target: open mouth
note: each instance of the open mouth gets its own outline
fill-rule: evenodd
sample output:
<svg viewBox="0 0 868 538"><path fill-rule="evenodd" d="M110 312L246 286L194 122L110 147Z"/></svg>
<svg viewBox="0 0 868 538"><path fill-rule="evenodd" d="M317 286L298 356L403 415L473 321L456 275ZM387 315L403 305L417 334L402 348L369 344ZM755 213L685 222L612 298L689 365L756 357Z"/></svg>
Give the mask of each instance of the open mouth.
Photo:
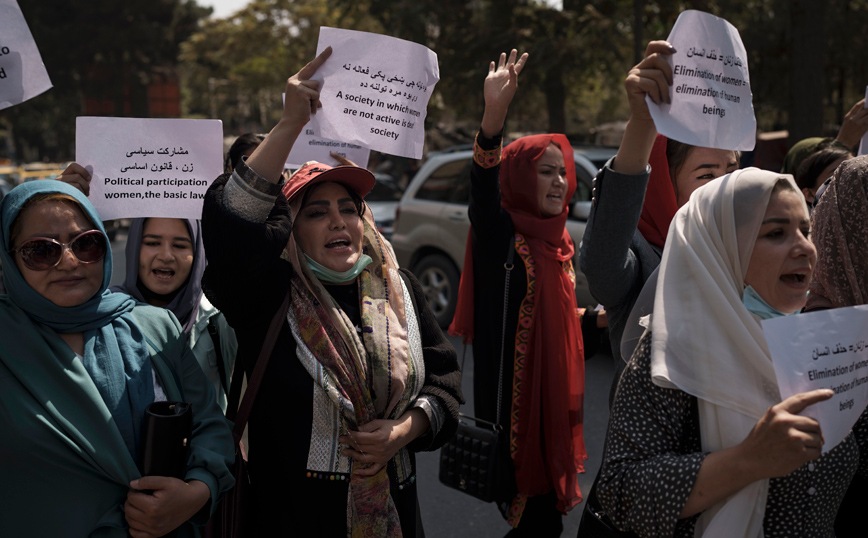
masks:
<svg viewBox="0 0 868 538"><path fill-rule="evenodd" d="M175 275L175 271L168 269L154 269L152 272L158 280L171 280L174 275Z"/></svg>
<svg viewBox="0 0 868 538"><path fill-rule="evenodd" d="M547 194L547 199L554 201L561 202L562 200L562 195L560 194Z"/></svg>
<svg viewBox="0 0 868 538"><path fill-rule="evenodd" d="M789 284L793 284L800 285L806 283L806 274L802 273L793 273L789 274L781 275L780 279L784 282Z"/></svg>
<svg viewBox="0 0 868 538"><path fill-rule="evenodd" d="M337 249L346 248L350 246L350 242L345 239L336 239L326 244L326 248L333 249Z"/></svg>

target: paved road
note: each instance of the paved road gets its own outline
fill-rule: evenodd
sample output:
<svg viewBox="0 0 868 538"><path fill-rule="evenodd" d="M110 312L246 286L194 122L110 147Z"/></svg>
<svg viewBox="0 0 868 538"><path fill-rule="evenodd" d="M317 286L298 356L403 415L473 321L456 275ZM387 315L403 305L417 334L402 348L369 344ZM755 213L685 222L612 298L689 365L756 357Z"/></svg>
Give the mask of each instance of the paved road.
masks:
<svg viewBox="0 0 868 538"><path fill-rule="evenodd" d="M511 529L504 521L494 505L481 502L470 496L444 486L438 480L439 451L417 454L419 492L423 523L428 538L500 538ZM599 466L608 416L608 395L614 368L607 349L586 362L585 422L584 427L586 446L589 458L586 464L587 473L579 476L580 487L583 493L589 490ZM111 283L115 285L122 283L125 275L125 258L126 230L121 230L112 245L114 271ZM473 406L473 366L472 347L468 347L463 379L463 390L467 404L463 409L472 414ZM572 538L576 535L583 507L580 503L565 519L565 529L562 536ZM450 338L461 356L462 345L459 338Z"/></svg>
<svg viewBox="0 0 868 538"><path fill-rule="evenodd" d="M511 529L504 521L496 507L442 485L438 479L439 451L417 454L418 471L419 499L426 536L434 538L500 538ZM587 473L578 477L582 492L588 492L599 467L604 436L608 419L608 394L614 370L610 354L600 353L586 362L585 425L584 423L585 440L589 458L586 464ZM471 414L473 397L472 391L473 377L472 348L468 348L463 380L463 392L468 403L464 408ZM566 516L563 537L572 537L576 536L583 507L581 503ZM458 350L460 358L461 350L460 338L450 338Z"/></svg>

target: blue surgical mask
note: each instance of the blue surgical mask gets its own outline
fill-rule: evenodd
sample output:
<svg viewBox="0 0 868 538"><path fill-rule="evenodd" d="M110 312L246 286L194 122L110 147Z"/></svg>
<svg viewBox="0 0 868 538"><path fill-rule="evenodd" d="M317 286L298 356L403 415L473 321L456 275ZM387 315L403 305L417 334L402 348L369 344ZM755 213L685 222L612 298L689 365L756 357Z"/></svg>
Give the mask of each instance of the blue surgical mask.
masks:
<svg viewBox="0 0 868 538"><path fill-rule="evenodd" d="M786 314L779 311L770 306L756 291L752 286L748 285L743 292L743 304L748 310L759 317L763 320L786 316L792 314Z"/></svg>
<svg viewBox="0 0 868 538"><path fill-rule="evenodd" d="M357 278L362 271L372 260L368 255L362 254L352 268L344 272L335 271L315 262L314 260L305 254L305 258L311 270L318 279L323 283L342 284L347 283Z"/></svg>

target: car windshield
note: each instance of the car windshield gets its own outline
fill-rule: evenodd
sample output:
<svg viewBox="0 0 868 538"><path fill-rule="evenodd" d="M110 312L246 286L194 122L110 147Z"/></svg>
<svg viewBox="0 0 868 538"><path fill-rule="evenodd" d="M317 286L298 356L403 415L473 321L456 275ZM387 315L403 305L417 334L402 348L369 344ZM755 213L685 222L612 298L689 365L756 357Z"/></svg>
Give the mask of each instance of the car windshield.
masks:
<svg viewBox="0 0 868 538"><path fill-rule="evenodd" d="M374 202L399 201L402 196L402 192L395 186L387 182L381 181L377 181L369 194L365 198L365 202Z"/></svg>

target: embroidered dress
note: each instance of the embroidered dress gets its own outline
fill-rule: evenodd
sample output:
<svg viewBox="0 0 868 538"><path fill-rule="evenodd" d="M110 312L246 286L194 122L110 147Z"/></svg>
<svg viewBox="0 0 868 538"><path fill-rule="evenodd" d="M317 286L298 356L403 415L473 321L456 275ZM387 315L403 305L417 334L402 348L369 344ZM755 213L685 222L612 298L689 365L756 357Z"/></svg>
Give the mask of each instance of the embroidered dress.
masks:
<svg viewBox="0 0 868 538"><path fill-rule="evenodd" d="M582 431L582 397L584 386L584 359L580 314L575 302L574 246L565 228L567 213L565 201L560 215L544 219L539 213L535 164L550 143L557 143L564 158L567 187L563 200L569 200L576 187L572 151L564 135L543 135L521 138L506 147L502 160L496 154L501 140L488 140L478 135L471 178L470 233L455 320L449 330L474 342L474 399L477 416L502 423L509 433L503 456L514 465L515 487L503 492L498 505L510 525L547 535L559 535L562 524L560 516L581 501L576 473L583 472L586 456ZM509 248L516 250L506 306L506 334L501 335L505 281L504 263ZM542 503L545 523L520 526L529 503ZM496 386L502 335L505 345L503 387ZM501 417L495 417L498 394L502 394Z"/></svg>

